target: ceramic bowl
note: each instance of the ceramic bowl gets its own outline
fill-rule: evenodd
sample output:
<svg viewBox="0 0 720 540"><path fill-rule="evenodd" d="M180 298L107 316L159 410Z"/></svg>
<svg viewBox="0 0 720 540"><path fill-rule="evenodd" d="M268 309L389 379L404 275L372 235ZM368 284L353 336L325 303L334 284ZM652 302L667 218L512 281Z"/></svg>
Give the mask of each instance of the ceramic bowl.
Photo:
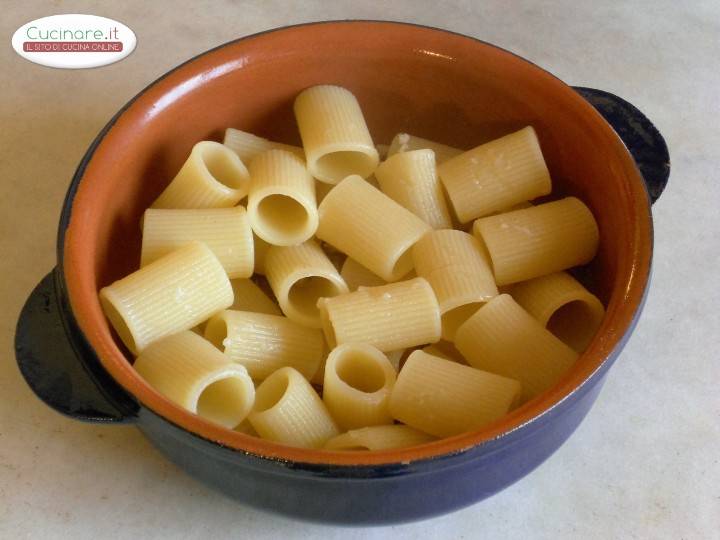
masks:
<svg viewBox="0 0 720 540"><path fill-rule="evenodd" d="M200 55L164 75L141 92L115 115L90 146L72 181L63 207L58 238L58 264L29 297L18 324L15 347L22 373L39 397L58 411L84 421L135 424L162 453L192 475L247 504L309 520L351 524L382 524L426 518L477 502L526 475L557 449L577 427L597 397L607 372L620 353L639 316L648 285L653 241L650 203L663 189L669 172L667 148L654 127L635 107L611 94L586 88L573 88L521 57L479 40L437 29L391 22L340 21L288 27L239 39ZM320 83L342 85L357 94L375 142L386 143L400 130L467 149L530 124L536 128L554 182L554 196L577 195L590 206L599 224L601 239L598 255L582 276L608 307L599 333L571 371L550 390L483 429L413 448L369 453L335 452L290 448L228 430L185 411L156 392L136 374L102 314L97 290L138 268L141 214L178 170L196 140L221 139L224 127L233 126L287 143L300 143L292 113L293 98L304 88Z"/></svg>

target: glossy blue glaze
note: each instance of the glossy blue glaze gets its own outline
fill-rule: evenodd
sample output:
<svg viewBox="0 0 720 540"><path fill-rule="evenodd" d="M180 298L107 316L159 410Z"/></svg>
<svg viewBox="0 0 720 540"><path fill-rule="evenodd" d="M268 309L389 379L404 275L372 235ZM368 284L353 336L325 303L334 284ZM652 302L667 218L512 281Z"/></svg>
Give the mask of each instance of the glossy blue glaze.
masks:
<svg viewBox="0 0 720 540"><path fill-rule="evenodd" d="M16 356L23 376L40 399L63 414L89 422L134 422L157 449L188 473L245 504L307 520L355 525L386 524L422 519L456 510L488 497L528 474L562 445L582 421L598 395L608 369L618 357L641 312L642 303L620 344L594 374L563 400L533 420L493 440L460 452L420 461L379 466L323 466L273 460L222 447L169 422L139 404L109 376L77 326L68 303L62 271L63 236L70 219L74 197L85 168L100 141L129 103L112 119L95 140L82 161L67 194L61 220L58 241L59 267L49 274L32 293L21 313L16 334ZM670 160L662 137L642 113L625 101L601 91L579 87L578 91L600 111L623 139L644 174L653 201L659 196L667 181Z"/></svg>

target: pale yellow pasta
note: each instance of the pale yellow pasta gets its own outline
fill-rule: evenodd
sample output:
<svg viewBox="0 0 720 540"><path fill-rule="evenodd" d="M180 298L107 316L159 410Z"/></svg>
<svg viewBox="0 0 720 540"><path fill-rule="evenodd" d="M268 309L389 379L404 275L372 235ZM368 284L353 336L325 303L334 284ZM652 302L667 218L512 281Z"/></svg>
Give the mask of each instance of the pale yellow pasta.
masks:
<svg viewBox="0 0 720 540"><path fill-rule="evenodd" d="M319 302L324 334L329 347L350 343L367 343L385 352L439 341L441 332L440 315L437 300L428 282L420 277L410 280L374 287L362 287L354 292L330 298L322 298Z"/></svg>
<svg viewBox="0 0 720 540"><path fill-rule="evenodd" d="M331 261L313 239L296 246L271 246L266 257L266 276L284 314L293 321L312 328L321 328L320 313L316 302L322 297L331 297L348 292L348 287Z"/></svg>
<svg viewBox="0 0 720 540"><path fill-rule="evenodd" d="M447 229L452 228L451 218L436 171L434 151L425 149L399 153L392 156L378 166L375 175L383 192L402 206L419 217L434 229Z"/></svg>
<svg viewBox="0 0 720 540"><path fill-rule="evenodd" d="M235 206L248 192L250 180L249 174L245 165L236 154L222 144L211 141L201 141L195 145L185 163L172 181L152 204L152 208L214 208Z"/></svg>
<svg viewBox="0 0 720 540"><path fill-rule="evenodd" d="M396 350L387 352L386 351L385 355L396 372L400 371L400 364L404 356L407 351L408 350L404 348Z"/></svg>
<svg viewBox="0 0 720 540"><path fill-rule="evenodd" d="M259 436L246 417L240 424L236 426L233 430L251 436L255 437L259 437Z"/></svg>
<svg viewBox="0 0 720 540"><path fill-rule="evenodd" d="M512 379L449 361L416 350L408 358L399 374L390 398L390 412L394 418L416 429L438 437L446 437L481 428L507 413L520 391L520 383Z"/></svg>
<svg viewBox="0 0 720 540"><path fill-rule="evenodd" d="M233 301L233 292L227 275L219 260L206 245L199 242L191 242L125 277L100 290L100 299L103 310L118 334L130 351L136 354L142 351L149 344L168 335L193 328L217 312L230 306Z"/></svg>
<svg viewBox="0 0 720 540"><path fill-rule="evenodd" d="M442 318L442 339L452 341L458 327L482 305L498 293L488 259L479 241L470 234L454 230L441 230L428 233L413 246L412 253L415 270L419 277L425 278L430 284L437 298Z"/></svg>
<svg viewBox="0 0 720 540"><path fill-rule="evenodd" d="M254 266L254 249L252 232L245 209L241 206L229 208L194 209L149 209L145 211L143 221L143 230L140 267L145 266L172 251L194 240L205 243L217 257L230 278L246 278L252 275Z"/></svg>
<svg viewBox="0 0 720 540"><path fill-rule="evenodd" d="M224 135L223 144L236 153L244 163L248 164L258 155L268 150L274 149L283 150L291 152L304 160L304 152L301 147L275 142L235 128L227 128Z"/></svg>
<svg viewBox="0 0 720 540"><path fill-rule="evenodd" d="M280 307L254 282L250 279L232 279L231 284L234 296L234 300L229 309L239 311L244 311L274 315L283 315Z"/></svg>
<svg viewBox="0 0 720 540"><path fill-rule="evenodd" d="M534 129L529 126L516 132L474 148L447 161L438 166L438 174L444 186L459 220L464 223L516 204L550 193L551 189L551 180Z"/></svg>
<svg viewBox="0 0 720 540"><path fill-rule="evenodd" d="M335 184L329 184L324 182L316 181L315 184L316 196L317 204L319 205L328 193L334 188Z"/></svg>
<svg viewBox="0 0 720 540"><path fill-rule="evenodd" d="M367 427L348 431L331 439L325 444L324 449L331 450L354 451L372 451L411 447L433 441L434 437L405 425L396 424L392 425L383 425Z"/></svg>
<svg viewBox="0 0 720 540"><path fill-rule="evenodd" d="M580 283L566 272L557 272L513 285L509 291L515 301L557 337L578 352L585 350L601 324L605 311L602 303Z"/></svg>
<svg viewBox="0 0 720 540"><path fill-rule="evenodd" d="M447 160L463 153L463 150L415 136L405 133L398 133L393 139L387 153L388 158L398 153L424 149L428 149L433 151L435 155L436 163L440 164Z"/></svg>
<svg viewBox="0 0 720 540"><path fill-rule="evenodd" d="M396 371L383 353L375 347L362 343L348 343L334 348L328 356L324 371L323 400L332 416L340 428L346 430L369 426L394 423L388 411L388 402L396 377Z"/></svg>
<svg viewBox="0 0 720 540"><path fill-rule="evenodd" d="M233 363L226 358L211 344L193 332L183 331L154 342L144 349L134 363L135 370L156 390L178 405L198 415L230 429L234 428L243 421L253 405L255 394L253 382L244 367Z"/></svg>
<svg viewBox="0 0 720 540"><path fill-rule="evenodd" d="M381 278L370 271L350 257L347 257L344 262L341 268L340 274L345 281L350 291L354 291L361 286L376 286L386 284L386 281Z"/></svg>
<svg viewBox="0 0 720 540"><path fill-rule="evenodd" d="M409 248L431 229L426 223L381 192L370 185L359 176L350 176L338 184L325 198L319 207L320 223L317 232L318 238L334 246L386 281L396 281L408 273L412 268L412 259Z"/></svg>
<svg viewBox="0 0 720 540"><path fill-rule="evenodd" d="M510 295L502 294L489 301L459 328L456 335L455 345L470 365L482 369L518 380L523 384L523 400L531 399L554 385L559 379L574 363L578 354L557 338L513 300Z"/></svg>
<svg viewBox="0 0 720 540"><path fill-rule="evenodd" d="M318 215L315 194L315 181L306 170L304 162L292 153L281 150L269 150L255 157L250 164L251 181L249 189L247 211L254 233L270 244L287 246L299 244L312 237L318 227Z"/></svg>
<svg viewBox="0 0 720 540"><path fill-rule="evenodd" d="M255 262L254 267L254 272L261 275L265 275L265 259L268 251L271 245L267 242L253 233Z"/></svg>
<svg viewBox="0 0 720 540"><path fill-rule="evenodd" d="M325 347L322 334L319 330L305 327L281 316L241 311L225 310L210 318L205 329L205 337L223 352L227 358L246 367L252 378L256 380L263 380L279 368L292 367L308 379L312 378L318 369L322 360Z"/></svg>
<svg viewBox="0 0 720 540"><path fill-rule="evenodd" d="M453 343L449 341L442 340L434 344L430 345L420 349L427 354L442 358L458 363L467 365L467 363Z"/></svg>
<svg viewBox="0 0 720 540"><path fill-rule="evenodd" d="M306 157L308 170L315 178L326 183L335 184L349 175L357 175L366 178L372 174L379 161L378 153L374 145L358 101L349 90L337 86L321 85L308 88L297 96L294 105L294 110Z"/></svg>
<svg viewBox="0 0 720 540"><path fill-rule="evenodd" d="M473 227L474 234L486 247L490 257L496 282L500 285L512 284L587 263L596 255L599 238L598 226L591 212L583 202L573 196L564 199L477 220Z"/></svg>
<svg viewBox="0 0 720 540"><path fill-rule="evenodd" d="M276 371L257 388L254 406L248 418L252 426L262 438L295 447L316 448L322 447L328 440L338 435L339 431L323 402L307 380L295 369L287 367Z"/></svg>

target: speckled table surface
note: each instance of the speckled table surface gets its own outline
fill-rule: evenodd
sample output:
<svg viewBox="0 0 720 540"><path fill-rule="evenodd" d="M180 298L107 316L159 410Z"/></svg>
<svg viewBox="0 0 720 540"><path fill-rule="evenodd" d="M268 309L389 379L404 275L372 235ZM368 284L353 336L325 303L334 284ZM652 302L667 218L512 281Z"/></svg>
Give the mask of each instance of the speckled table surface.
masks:
<svg viewBox="0 0 720 540"><path fill-rule="evenodd" d="M0 23L0 89L0 352L0 538L384 538L649 538L720 539L720 319L717 271L720 261L719 102L720 4L716 1L548 2L456 1L333 2L309 1L295 5L284 2L86 2L57 0L50 2L3 2ZM56 224L65 190L76 165L95 134L126 100L163 72L191 56L236 37L283 25L314 20L348 18L390 19L439 26L496 43L540 64L569 83L609 90L635 103L654 121L669 143L673 165L670 185L654 208L656 243L653 282L643 317L621 358L611 372L595 408L568 443L531 475L490 499L445 517L391 528L343 529L300 523L242 507L199 484L163 459L134 428L82 425L59 416L37 400L23 382L15 365L12 345L15 321L28 292L54 264ZM82 12L113 17L130 26L138 36L138 48L128 59L108 67L77 71L49 69L26 62L14 53L8 43L15 29L29 20L56 13Z"/></svg>

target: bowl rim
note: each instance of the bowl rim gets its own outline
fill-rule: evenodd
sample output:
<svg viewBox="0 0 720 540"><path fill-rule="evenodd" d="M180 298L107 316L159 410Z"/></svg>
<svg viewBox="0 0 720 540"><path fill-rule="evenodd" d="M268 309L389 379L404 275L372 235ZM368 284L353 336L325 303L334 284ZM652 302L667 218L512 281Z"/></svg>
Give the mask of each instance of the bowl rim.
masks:
<svg viewBox="0 0 720 540"><path fill-rule="evenodd" d="M380 20L353 19L310 22L274 28L241 37L216 46L193 57L166 72L145 87L120 108L96 136L81 160L68 188L63 204L58 227L57 249L59 294L67 299L80 336L89 346L114 381L138 403L174 426L205 441L263 460L311 467L323 466L345 468L388 466L393 465L406 466L412 463L456 455L492 442L499 442L527 426L547 417L559 407L567 404L604 370L620 351L634 327L641 310L649 282L653 245L652 218L648 193L637 165L622 140L602 116L581 96L555 75L519 55L491 43L453 31L414 23ZM73 293L73 273L67 274L67 234L72 222L73 204L87 169L97 150L121 117L140 99L173 75L196 64L197 71L203 72L200 61L229 47L241 46L244 42L287 31L333 25L338 26L401 27L420 32L440 33L466 40L474 46L487 47L516 60L528 64L563 91L601 125L622 162L624 172L631 179L632 203L637 215L633 237L638 238L630 263L632 267L623 300L617 315L622 315L621 331L612 333L608 338L599 331L582 356L595 356L591 369L579 374L572 370L551 389L482 429L408 448L368 452L363 453L294 448L229 430L184 410L156 391L136 374L130 363L113 342L115 352L104 346L100 351L83 327L86 320L92 319L81 303L77 305ZM194 75L189 72L183 81ZM102 351L115 358L106 358Z"/></svg>

